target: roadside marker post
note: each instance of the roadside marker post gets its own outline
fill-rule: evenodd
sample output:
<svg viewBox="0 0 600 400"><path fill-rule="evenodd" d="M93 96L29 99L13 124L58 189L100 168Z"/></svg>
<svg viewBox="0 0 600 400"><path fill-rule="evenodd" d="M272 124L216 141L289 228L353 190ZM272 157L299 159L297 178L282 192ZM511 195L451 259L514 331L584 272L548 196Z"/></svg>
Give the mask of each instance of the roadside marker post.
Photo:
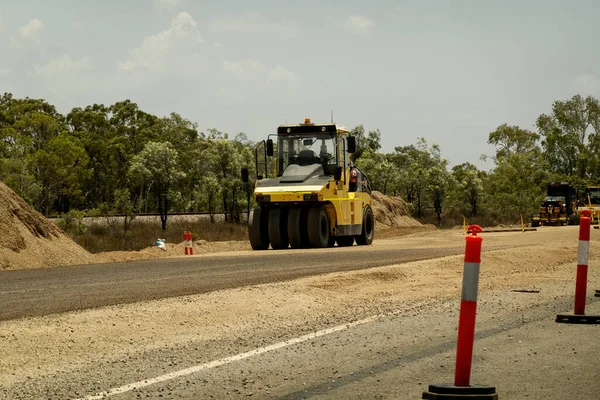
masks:
<svg viewBox="0 0 600 400"><path fill-rule="evenodd" d="M525 226L522 213L520 215L521 222L522 232L525 232Z"/></svg>
<svg viewBox="0 0 600 400"><path fill-rule="evenodd" d="M184 231L184 235L183 239L184 245L184 255L188 255L188 232L186 231Z"/></svg>
<svg viewBox="0 0 600 400"><path fill-rule="evenodd" d="M188 231L188 241L189 251L190 255L193 255L194 253L193 245L192 232L190 231Z"/></svg>
<svg viewBox="0 0 600 400"><path fill-rule="evenodd" d="M184 231L184 254L187 255L193 255L193 249L192 232L190 231Z"/></svg>
<svg viewBox="0 0 600 400"><path fill-rule="evenodd" d="M588 210L581 211L579 237L577 267L575 291L574 310L573 314L557 314L555 322L560 323L595 324L600 323L600 315L585 315L585 309L587 289L587 278L589 254L590 227L592 213Z"/></svg>
<svg viewBox="0 0 600 400"><path fill-rule="evenodd" d="M483 238L476 234L482 232L482 228L477 225L470 225L467 231L472 234L466 237L466 247L465 251L461 301L459 317L455 376L453 385L448 383L429 385L428 392L423 392L422 399L460 399L497 400L498 396L495 387L484 385L471 385L470 381L474 342L478 285L482 242Z"/></svg>

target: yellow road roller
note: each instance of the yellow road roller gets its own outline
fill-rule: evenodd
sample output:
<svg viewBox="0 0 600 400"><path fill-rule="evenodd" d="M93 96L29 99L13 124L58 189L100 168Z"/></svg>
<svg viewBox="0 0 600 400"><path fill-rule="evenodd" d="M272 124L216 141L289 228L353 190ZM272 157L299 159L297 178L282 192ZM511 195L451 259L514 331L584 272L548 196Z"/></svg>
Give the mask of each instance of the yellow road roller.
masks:
<svg viewBox="0 0 600 400"><path fill-rule="evenodd" d="M366 175L350 161L350 156L356 149L355 137L349 135L348 129L332 123L314 124L307 118L304 123L279 125L276 134L269 135L268 139L258 143L255 150L257 176L253 194L257 206L250 211L248 218L248 231L251 247L255 250L298 248L321 248L337 246L370 245L374 238L374 217L372 207L371 188ZM242 168L242 182L249 183L249 168Z"/></svg>

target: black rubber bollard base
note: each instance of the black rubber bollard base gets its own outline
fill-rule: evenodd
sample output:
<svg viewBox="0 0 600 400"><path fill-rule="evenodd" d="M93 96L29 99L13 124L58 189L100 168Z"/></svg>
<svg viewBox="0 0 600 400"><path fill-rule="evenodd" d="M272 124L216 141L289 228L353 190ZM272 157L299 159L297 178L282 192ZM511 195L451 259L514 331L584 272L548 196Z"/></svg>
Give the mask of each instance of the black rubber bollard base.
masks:
<svg viewBox="0 0 600 400"><path fill-rule="evenodd" d="M428 391L422 393L422 399L426 399L433 400L437 399L450 400L459 400L463 399L474 400L497 400L498 398L495 387L483 385L457 386L449 384L435 384L433 385L429 385Z"/></svg>
<svg viewBox="0 0 600 400"><path fill-rule="evenodd" d="M600 315L586 315L564 314L557 314L555 322L560 323L583 324L600 324Z"/></svg>

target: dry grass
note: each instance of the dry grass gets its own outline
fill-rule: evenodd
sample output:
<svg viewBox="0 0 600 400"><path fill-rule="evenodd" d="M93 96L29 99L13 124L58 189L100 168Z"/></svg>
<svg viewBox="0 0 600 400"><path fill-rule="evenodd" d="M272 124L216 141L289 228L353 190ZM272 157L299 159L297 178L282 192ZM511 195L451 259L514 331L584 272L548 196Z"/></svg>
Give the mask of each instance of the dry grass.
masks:
<svg viewBox="0 0 600 400"><path fill-rule="evenodd" d="M468 225L475 224L481 226L481 228L509 225L520 225L520 216L518 215L510 217L499 218L489 214L490 213L480 213L482 214L475 217L466 215L466 222ZM442 222L440 228L447 229L463 225L463 215L454 213L447 213L442 215ZM420 219L416 215L412 215L416 220L425 225L429 224L437 226L437 215L431 211L426 210ZM529 216L523 215L525 225L530 224L530 220Z"/></svg>
<svg viewBox="0 0 600 400"><path fill-rule="evenodd" d="M111 220L101 219L85 222L86 232L81 234L69 233L72 239L91 253L95 253L111 251L136 251L155 245L157 238L165 239L169 243L178 243L183 241L183 231L191 231L194 240L221 241L239 240L244 241L248 240L247 228L246 224L236 224L217 221L212 223L206 218L169 218L167 222L167 230L162 230L160 220L156 219L137 219L133 220L127 232L124 231L122 220L118 219Z"/></svg>
<svg viewBox="0 0 600 400"><path fill-rule="evenodd" d="M163 232L159 218L140 217L133 220L127 232L123 228L122 219L118 218L109 219L105 218L86 218L83 223L84 229L69 229L61 226L71 239L91 253L96 253L112 251L137 251L155 245L157 238L166 239L167 243L178 243L183 241L183 231L192 231L194 240L205 240L209 242L220 241L248 241L247 224L224 223L220 217L213 223L205 216L180 217L170 216L167 223L167 230ZM382 225L376 228L376 237L380 239L390 238L407 235L418 231L435 229L436 221L435 215L427 215L418 220L422 225L415 221L418 226L401 226L388 228ZM463 225L462 216L443 218L442 229L452 228ZM467 224L478 224L483 227L496 225L488 216L467 218Z"/></svg>

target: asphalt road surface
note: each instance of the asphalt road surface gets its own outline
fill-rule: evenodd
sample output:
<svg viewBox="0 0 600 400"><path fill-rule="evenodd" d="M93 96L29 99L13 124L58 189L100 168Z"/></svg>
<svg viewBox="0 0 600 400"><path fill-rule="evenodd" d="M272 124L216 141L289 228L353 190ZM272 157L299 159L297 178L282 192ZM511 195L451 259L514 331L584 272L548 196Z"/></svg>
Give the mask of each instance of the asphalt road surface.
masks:
<svg viewBox="0 0 600 400"><path fill-rule="evenodd" d="M41 316L56 313L87 309L96 307L202 293L257 284L277 282L318 274L363 269L459 254L464 251L463 247L422 249L392 249L373 246L354 246L350 248L335 248L312 250L294 250L251 252L244 252L234 255L206 255L183 258L175 258L63 267L48 269L20 270L0 272L0 321L33 316Z"/></svg>

